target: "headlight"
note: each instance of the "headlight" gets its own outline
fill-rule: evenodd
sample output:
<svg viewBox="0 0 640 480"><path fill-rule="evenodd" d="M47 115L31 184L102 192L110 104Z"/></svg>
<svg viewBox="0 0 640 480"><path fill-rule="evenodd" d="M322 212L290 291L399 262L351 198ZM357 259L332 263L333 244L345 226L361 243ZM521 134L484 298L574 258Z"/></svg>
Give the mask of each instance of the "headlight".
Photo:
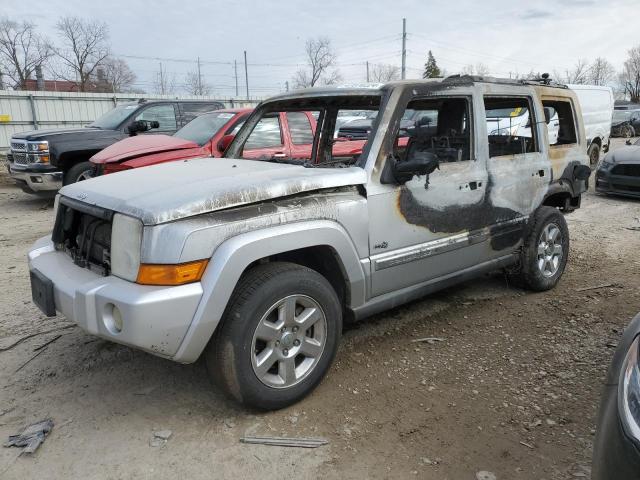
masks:
<svg viewBox="0 0 640 480"><path fill-rule="evenodd" d="M625 358L619 384L619 406L620 414L626 433L639 443L640 441L640 371L639 358L640 336L635 338Z"/></svg>
<svg viewBox="0 0 640 480"><path fill-rule="evenodd" d="M37 152L48 151L49 147L48 141L39 141L35 142L28 142L28 150L32 152Z"/></svg>
<svg viewBox="0 0 640 480"><path fill-rule="evenodd" d="M125 215L115 214L113 218L111 237L111 268L112 274L129 281L135 282L137 277L140 264L141 248L143 226L140 220Z"/></svg>

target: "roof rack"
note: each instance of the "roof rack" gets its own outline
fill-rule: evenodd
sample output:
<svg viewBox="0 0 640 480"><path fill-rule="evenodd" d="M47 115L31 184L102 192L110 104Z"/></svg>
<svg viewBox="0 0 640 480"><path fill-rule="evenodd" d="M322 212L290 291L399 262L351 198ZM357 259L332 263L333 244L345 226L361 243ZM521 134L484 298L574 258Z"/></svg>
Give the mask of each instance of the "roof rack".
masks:
<svg viewBox="0 0 640 480"><path fill-rule="evenodd" d="M445 77L443 81L446 82L467 81L502 84L521 85L541 85L559 88L567 88L566 85L560 84L551 79L548 73L543 73L540 77L531 79L512 79L492 77L488 76L466 75L456 74Z"/></svg>

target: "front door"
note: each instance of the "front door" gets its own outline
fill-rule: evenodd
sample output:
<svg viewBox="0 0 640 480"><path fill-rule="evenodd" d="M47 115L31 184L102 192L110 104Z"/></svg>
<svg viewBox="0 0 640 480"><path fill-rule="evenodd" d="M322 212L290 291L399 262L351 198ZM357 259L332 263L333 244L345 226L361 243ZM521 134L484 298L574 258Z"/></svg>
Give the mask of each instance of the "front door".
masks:
<svg viewBox="0 0 640 480"><path fill-rule="evenodd" d="M468 93L455 96L417 96L407 99L404 110L397 115L393 160L400 162L410 161L420 155L436 155L441 167L428 176L417 176L402 185L381 179L380 183L372 182L368 188L368 198L370 225L371 295L375 296L445 276L477 264L489 257L485 240L495 212L487 209L488 174L486 168L486 153L479 156L475 147L481 130L473 112L483 109L477 98L478 105L474 105L474 97L470 89Z"/></svg>

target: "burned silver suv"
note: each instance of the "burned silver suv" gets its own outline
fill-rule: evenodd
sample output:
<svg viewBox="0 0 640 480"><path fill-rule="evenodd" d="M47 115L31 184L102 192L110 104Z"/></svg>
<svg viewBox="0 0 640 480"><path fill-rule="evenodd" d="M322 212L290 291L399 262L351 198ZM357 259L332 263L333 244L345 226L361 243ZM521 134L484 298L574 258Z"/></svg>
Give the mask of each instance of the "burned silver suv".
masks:
<svg viewBox="0 0 640 480"><path fill-rule="evenodd" d="M547 290L558 283L568 259L569 235L563 214L578 207L590 173L580 107L573 91L558 85L465 76L436 80L394 82L384 86L314 89L273 97L260 105L231 142L223 158L189 159L100 177L65 187L60 192L53 235L39 240L29 254L33 299L48 316L60 312L92 334L183 363L194 362L203 354L212 376L228 395L248 406L264 409L283 408L308 394L326 374L337 351L344 319L361 319L490 270L505 269L531 290ZM342 138L338 119L348 118L351 111L374 112L367 139ZM551 110L559 116L560 129L557 142L549 144L547 128ZM258 159L243 158L248 147L267 151Z"/></svg>

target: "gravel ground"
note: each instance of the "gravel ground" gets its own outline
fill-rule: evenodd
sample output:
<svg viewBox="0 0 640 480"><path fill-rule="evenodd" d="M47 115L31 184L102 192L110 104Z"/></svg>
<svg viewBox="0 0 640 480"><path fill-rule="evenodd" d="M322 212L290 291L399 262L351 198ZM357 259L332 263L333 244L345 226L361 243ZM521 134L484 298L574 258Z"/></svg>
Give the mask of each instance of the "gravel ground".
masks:
<svg viewBox="0 0 640 480"><path fill-rule="evenodd" d="M640 201L586 194L581 209L567 217L572 241L569 266L559 286L551 292L533 293L515 289L499 274L463 284L347 328L337 361L322 385L309 398L286 410L266 414L244 411L225 399L209 384L203 364L180 365L86 335L61 317L46 319L31 303L25 255L32 242L51 231L53 202L32 198L13 186L3 170L0 176L0 291L0 439L17 432L26 424L52 417L56 425L36 455L19 457L18 449L0 448L0 478L129 479L260 477L267 479L289 477L339 479L385 478L474 479L479 471L493 472L498 479L545 479L588 478L595 417L602 379L619 336L630 318L640 310L638 243L640 232L627 229L639 223ZM239 438L246 434L326 437L330 445L311 450L239 444ZM171 436L162 446L150 447L154 430L171 430ZM6 351L6 346L32 333L41 333ZM443 339L431 343L414 341L426 337ZM580 288L610 285L580 292Z"/></svg>

